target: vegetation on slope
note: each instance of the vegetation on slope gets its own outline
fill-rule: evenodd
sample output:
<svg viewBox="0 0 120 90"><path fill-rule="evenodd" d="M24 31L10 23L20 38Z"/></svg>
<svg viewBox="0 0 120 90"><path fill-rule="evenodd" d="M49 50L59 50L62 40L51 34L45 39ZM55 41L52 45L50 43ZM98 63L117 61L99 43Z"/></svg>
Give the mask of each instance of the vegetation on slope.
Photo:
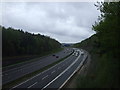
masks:
<svg viewBox="0 0 120 90"><path fill-rule="evenodd" d="M15 57L19 60L17 61L20 61L19 58L18 59L19 56L25 58L24 56L25 56L28 58L32 56L34 56L39 55L39 56L44 54L45 53L59 49L61 46L61 44L57 41L54 39L50 38L50 37L38 34L33 34L26 32L25 32L22 30L17 30L10 27L8 28L2 27L2 50L3 62L3 66L5 61L4 62L4 58L6 61L6 58L10 57ZM10 64L15 62L18 60L14 60L14 62L12 62L12 59L14 58L10 59L11 61L8 63L6 64ZM17 55L18 57L16 57Z"/></svg>
<svg viewBox="0 0 120 90"><path fill-rule="evenodd" d="M119 26L120 18L120 2L106 2L102 3L97 3L97 5L96 5L101 12L101 16L98 18L98 22L95 22L95 25L93 25L93 30L96 31L96 34L89 38L85 40L80 43L75 44L75 48L76 47L82 48L86 50L91 54L91 58L92 60L86 76L79 76L78 80L77 81L77 86L80 88L93 88L97 87L106 88L119 88L120 80L120 72L119 74L120 66L119 56L120 50L119 51L120 42L119 44L120 24Z"/></svg>

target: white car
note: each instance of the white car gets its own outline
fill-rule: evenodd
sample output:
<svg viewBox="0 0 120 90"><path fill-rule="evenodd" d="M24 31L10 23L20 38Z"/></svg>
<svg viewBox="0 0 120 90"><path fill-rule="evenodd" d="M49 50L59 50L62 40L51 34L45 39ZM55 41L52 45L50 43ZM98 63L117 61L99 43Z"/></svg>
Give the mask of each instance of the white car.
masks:
<svg viewBox="0 0 120 90"><path fill-rule="evenodd" d="M78 56L78 52L77 53L76 51L75 56Z"/></svg>
<svg viewBox="0 0 120 90"><path fill-rule="evenodd" d="M81 55L85 54L83 53L85 52L81 51Z"/></svg>
<svg viewBox="0 0 120 90"><path fill-rule="evenodd" d="M74 56L75 55L75 51L72 55Z"/></svg>

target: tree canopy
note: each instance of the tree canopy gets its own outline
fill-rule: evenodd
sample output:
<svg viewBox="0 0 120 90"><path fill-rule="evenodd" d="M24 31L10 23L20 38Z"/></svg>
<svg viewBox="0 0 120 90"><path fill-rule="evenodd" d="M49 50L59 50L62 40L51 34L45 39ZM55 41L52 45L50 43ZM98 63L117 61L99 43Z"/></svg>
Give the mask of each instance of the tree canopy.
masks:
<svg viewBox="0 0 120 90"><path fill-rule="evenodd" d="M118 54L120 53L119 50L120 43L119 42L120 26L120 2L101 2L100 4L100 2L94 5L101 11L101 16L99 16L98 21L99 22L96 22L93 26L93 30L97 32L98 37L99 41L100 46L101 44L102 49L108 52L112 52L115 57L116 57L120 56Z"/></svg>
<svg viewBox="0 0 120 90"><path fill-rule="evenodd" d="M96 31L96 34L92 35L91 37L85 40L80 43L75 44L76 47L78 47L82 48L86 50L90 53L91 61L90 65L87 72L86 76L80 77L77 79L79 80L78 87L81 88L118 88L120 87L120 66L120 62L119 55L120 51L119 47L120 45L119 41L120 27L120 2L98 2L98 3L94 5L96 6L99 11L100 9L101 14L102 15L98 17L98 21L93 25L93 30Z"/></svg>
<svg viewBox="0 0 120 90"><path fill-rule="evenodd" d="M50 38L50 37L39 34L32 34L28 32L24 32L23 30L18 29L18 30L11 28L12 27L6 28L1 26L2 28L2 53L3 57L11 56L26 55L40 55L42 53L57 49L58 48L60 48L61 44L57 41L54 39Z"/></svg>

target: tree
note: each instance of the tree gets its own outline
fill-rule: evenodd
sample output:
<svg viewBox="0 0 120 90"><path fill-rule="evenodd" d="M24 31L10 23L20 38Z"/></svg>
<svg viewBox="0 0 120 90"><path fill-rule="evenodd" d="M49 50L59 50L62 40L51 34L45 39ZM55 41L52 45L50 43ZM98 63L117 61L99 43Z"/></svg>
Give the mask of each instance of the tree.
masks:
<svg viewBox="0 0 120 90"><path fill-rule="evenodd" d="M98 35L99 41L103 50L110 52L113 52L113 55L116 57L118 57L120 43L119 45L118 41L119 43L120 25L120 2L100 2L102 3L97 3L97 5L95 5L101 12L101 16L99 17L98 22L95 23L95 25L93 25L93 30L95 30L96 31Z"/></svg>
<svg viewBox="0 0 120 90"><path fill-rule="evenodd" d="M19 29L17 30L10 27L8 28L2 27L2 42L3 46L2 44L3 48L3 57L13 56L24 55L41 55L43 53L54 50L58 48L60 48L60 43L54 39L50 38L50 37L38 34L32 34L28 32L24 32L24 31Z"/></svg>

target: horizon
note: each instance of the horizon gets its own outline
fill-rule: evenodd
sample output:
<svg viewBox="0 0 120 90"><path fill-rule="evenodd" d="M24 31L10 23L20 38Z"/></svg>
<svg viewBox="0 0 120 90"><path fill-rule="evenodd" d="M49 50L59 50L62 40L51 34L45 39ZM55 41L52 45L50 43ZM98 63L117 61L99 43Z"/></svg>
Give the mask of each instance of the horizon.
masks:
<svg viewBox="0 0 120 90"><path fill-rule="evenodd" d="M84 40L77 42L60 42L57 40L59 43L64 44L74 44L79 43L85 40L84 38ZM15 30L23 30L21 31L26 32L28 31L24 31L23 29L19 29L11 27L7 27L0 25L2 27L7 28L5 29L11 28ZM56 40L55 38L50 37L50 36L39 33L33 33L29 32L28 33L36 35L38 34L46 36ZM94 34L93 33L93 35L94 35ZM91 36L90 35L90 37L91 37ZM88 38L89 38L89 37L88 36ZM86 37L86 39L87 39L87 38Z"/></svg>
<svg viewBox="0 0 120 90"><path fill-rule="evenodd" d="M49 36L55 39L61 43L77 43L82 41L88 38L94 34L95 34L95 31L92 30L92 26L95 22L100 14L100 13L95 6L94 7L95 2L70 2L65 3L65 2L60 3L54 2L45 2L47 3L39 2L35 3L31 2L13 2L7 3L9 2L4 2L3 4L2 2L3 10L2 16L3 22L2 21L1 25L7 28L10 27L17 29L21 29L24 31L25 31L36 34L39 33L42 35Z"/></svg>

